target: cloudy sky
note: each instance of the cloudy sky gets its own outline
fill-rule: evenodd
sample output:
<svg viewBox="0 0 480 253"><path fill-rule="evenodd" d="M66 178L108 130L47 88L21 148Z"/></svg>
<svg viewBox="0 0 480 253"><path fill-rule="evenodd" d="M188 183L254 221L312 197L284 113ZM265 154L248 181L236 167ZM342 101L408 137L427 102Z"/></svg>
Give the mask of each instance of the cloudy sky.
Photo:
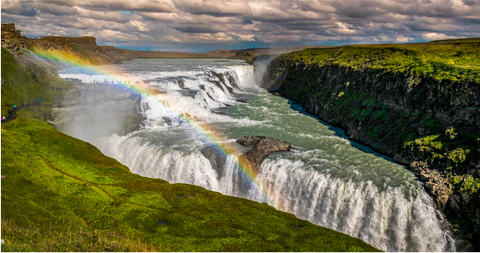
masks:
<svg viewBox="0 0 480 253"><path fill-rule="evenodd" d="M1 23L14 22L23 35L30 37L51 35L60 36L96 36L98 45L110 45L123 48L153 50L203 52L221 48L237 49L241 48L310 45L334 45L376 43L399 43L425 41L462 37L480 37L480 0L410 0L406 1L380 0L375 1L359 0L308 1L298 0L283 1L189 0L176 1L168 0L121 0L111 1L89 0L1 0Z"/></svg>

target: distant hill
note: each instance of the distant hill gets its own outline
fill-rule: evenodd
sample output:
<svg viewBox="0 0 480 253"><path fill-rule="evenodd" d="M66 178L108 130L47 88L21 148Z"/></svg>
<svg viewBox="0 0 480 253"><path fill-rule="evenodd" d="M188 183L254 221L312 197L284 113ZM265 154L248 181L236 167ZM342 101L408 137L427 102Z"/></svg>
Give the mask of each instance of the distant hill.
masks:
<svg viewBox="0 0 480 253"><path fill-rule="evenodd" d="M317 48L320 46L304 46L275 48L261 48L239 49L234 50L226 49L220 49L205 53L166 52L150 51L141 51L117 48L110 46L98 46L94 37L87 36L79 37L61 37L53 36L39 37L31 39L21 35L21 31L15 29L15 24L2 24L2 46L8 49L18 50L23 48L27 48L47 58L62 59L74 59L92 65L115 64L120 63L123 61L138 58L222 58L243 59L250 62L255 56L266 54L279 54L302 50L306 48ZM62 67L56 62L57 67Z"/></svg>

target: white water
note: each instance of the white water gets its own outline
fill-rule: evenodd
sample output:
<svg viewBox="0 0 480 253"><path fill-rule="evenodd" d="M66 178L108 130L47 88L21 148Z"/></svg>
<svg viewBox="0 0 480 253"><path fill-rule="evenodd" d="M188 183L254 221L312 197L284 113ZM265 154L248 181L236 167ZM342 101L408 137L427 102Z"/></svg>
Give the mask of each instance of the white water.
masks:
<svg viewBox="0 0 480 253"><path fill-rule="evenodd" d="M84 82L115 82L108 74L121 73L133 85L148 85L163 93L155 95L142 95L142 105L146 119L144 126L140 131L123 136L113 134L100 139L92 137L78 135L100 148L105 154L115 158L130 168L132 172L148 177L161 178L173 183L189 183L226 194L268 203L281 210L295 214L299 218L355 236L383 250L392 251L455 251L454 242L440 215L435 209L431 199L413 175L403 167L343 138L342 132L320 122L316 119L302 113L301 109L282 98L273 96L256 88L253 68L239 61L190 60L137 60L118 66L110 73L95 74L83 73L77 69L68 69L61 72L62 77L80 79ZM236 155L214 154L223 158L223 164L217 164L215 158L208 158L202 154L202 148L211 145L204 134L210 130L223 137L223 142L233 142L243 135L265 135L291 142L295 148L292 152L273 154L262 163L261 170L255 181L250 183L238 168ZM208 130L203 133L193 130L189 125L178 118L178 114L187 114L206 124ZM248 105L239 101L248 98Z"/></svg>

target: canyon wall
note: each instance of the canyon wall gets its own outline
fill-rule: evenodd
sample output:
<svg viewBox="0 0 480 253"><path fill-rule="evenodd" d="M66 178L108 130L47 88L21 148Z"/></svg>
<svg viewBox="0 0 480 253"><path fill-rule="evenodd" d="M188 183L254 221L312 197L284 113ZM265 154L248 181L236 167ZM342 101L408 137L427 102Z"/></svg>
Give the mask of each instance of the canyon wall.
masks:
<svg viewBox="0 0 480 253"><path fill-rule="evenodd" d="M475 68L464 79L450 78L440 78L437 72L421 72L411 68L409 72L399 70L400 61L405 61L401 56L395 55L396 63L388 65L380 65L393 57L385 55L388 50L398 52L387 48L348 48L320 50L282 55L270 63L262 80L262 87L276 92L301 104L311 113L319 116L322 120L345 129L347 136L351 139L367 145L379 152L392 157L398 162L407 165L425 184L425 188L435 200L438 208L444 213L460 236L470 241L479 249L480 221L480 200L479 196L480 176L480 83L475 77ZM416 45L411 51L403 49L402 55L414 54L419 59L426 56L419 54ZM371 54L360 59L366 50L379 51ZM478 41L473 44L475 54L478 47ZM345 60L339 60L343 55L351 55ZM439 64L433 61L423 65ZM372 60L379 56L379 61ZM421 65L417 61L412 64Z"/></svg>

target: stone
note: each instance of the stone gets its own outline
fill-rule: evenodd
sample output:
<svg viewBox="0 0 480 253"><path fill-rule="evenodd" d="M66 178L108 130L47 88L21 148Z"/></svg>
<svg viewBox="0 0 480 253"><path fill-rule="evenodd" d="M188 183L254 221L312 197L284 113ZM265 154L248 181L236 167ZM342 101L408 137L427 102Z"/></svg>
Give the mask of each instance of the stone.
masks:
<svg viewBox="0 0 480 253"><path fill-rule="evenodd" d="M429 194L433 196L438 208L441 210L444 210L450 196L453 192L453 186L436 170L431 170L426 162L422 161L413 161L410 165L412 172L422 180L425 184L425 188Z"/></svg>
<svg viewBox="0 0 480 253"><path fill-rule="evenodd" d="M261 164L266 157L270 154L274 152L285 151L289 151L291 147L290 143L276 139L263 136L244 136L237 140L241 145L248 146L254 145L253 148L240 156L239 159L241 161L252 169L255 173L259 173L259 169Z"/></svg>
<svg viewBox="0 0 480 253"><path fill-rule="evenodd" d="M7 23L9 24L1 24L1 45L7 49L18 50L22 48L26 48L31 47L32 43L27 37L23 36L21 36L21 32L20 31L15 29L15 24L11 23Z"/></svg>

